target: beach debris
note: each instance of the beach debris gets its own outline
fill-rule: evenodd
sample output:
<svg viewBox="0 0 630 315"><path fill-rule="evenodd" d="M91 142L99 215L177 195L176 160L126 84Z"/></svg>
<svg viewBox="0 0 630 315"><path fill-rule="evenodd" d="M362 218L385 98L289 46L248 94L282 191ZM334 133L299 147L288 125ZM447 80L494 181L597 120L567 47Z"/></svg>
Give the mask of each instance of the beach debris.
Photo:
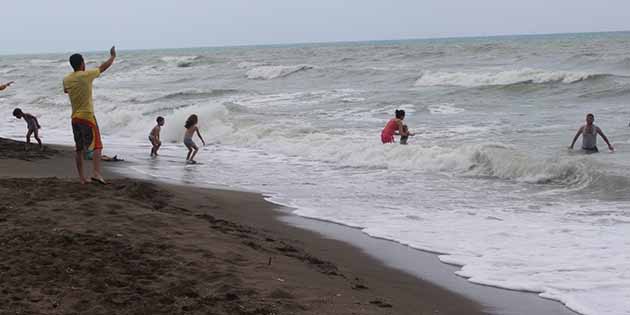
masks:
<svg viewBox="0 0 630 315"><path fill-rule="evenodd" d="M352 289L355 290L364 290L368 289L368 287L364 285L360 284L356 284L354 285L353 285Z"/></svg>
<svg viewBox="0 0 630 315"><path fill-rule="evenodd" d="M290 245L286 244L283 245L285 246L282 246L276 247L277 250L284 253L295 253L299 251L294 247Z"/></svg>
<svg viewBox="0 0 630 315"><path fill-rule="evenodd" d="M269 295L270 298L277 299L292 299L296 298L289 292L281 289L274 289Z"/></svg>
<svg viewBox="0 0 630 315"><path fill-rule="evenodd" d="M243 244L253 249L258 250L259 250L263 248L258 244L252 241L244 241Z"/></svg>
<svg viewBox="0 0 630 315"><path fill-rule="evenodd" d="M394 306L390 304L382 301L380 300L374 300L369 302L370 304L383 308L391 308Z"/></svg>
<svg viewBox="0 0 630 315"><path fill-rule="evenodd" d="M240 299L239 298L239 296L237 294L233 293L226 293L225 295L225 299L228 301L232 301Z"/></svg>

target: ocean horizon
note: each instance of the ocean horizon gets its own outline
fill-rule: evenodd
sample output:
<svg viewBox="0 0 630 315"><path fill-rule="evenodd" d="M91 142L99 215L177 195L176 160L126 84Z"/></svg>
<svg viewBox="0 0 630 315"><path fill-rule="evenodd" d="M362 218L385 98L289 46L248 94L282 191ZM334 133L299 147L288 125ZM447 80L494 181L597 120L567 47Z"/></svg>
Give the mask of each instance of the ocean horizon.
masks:
<svg viewBox="0 0 630 315"><path fill-rule="evenodd" d="M630 33L630 30L615 30L611 31L573 32L543 33L523 33L507 34L456 36L417 37L386 39L337 40L325 41L273 43L264 43L213 45L185 46L179 47L162 47L144 48L118 49L122 52L135 52L158 51L181 50L210 49L249 48L278 48L296 46L314 46L337 45L368 44L389 44L409 42L443 41L458 40L506 39L511 38L540 37L569 36L587 36L610 35L624 33ZM55 55L63 53L69 53L70 51L58 51L34 52L22 52L0 53L0 56L50 55ZM106 47L102 49L90 49L80 52L88 54L97 54L106 53Z"/></svg>

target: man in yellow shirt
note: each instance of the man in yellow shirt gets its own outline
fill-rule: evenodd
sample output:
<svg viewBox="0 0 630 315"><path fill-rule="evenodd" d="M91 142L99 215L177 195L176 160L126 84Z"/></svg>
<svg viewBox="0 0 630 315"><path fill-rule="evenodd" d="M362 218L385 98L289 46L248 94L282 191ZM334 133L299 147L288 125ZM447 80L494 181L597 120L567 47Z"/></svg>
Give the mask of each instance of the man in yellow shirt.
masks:
<svg viewBox="0 0 630 315"><path fill-rule="evenodd" d="M83 57L79 54L74 54L70 56L69 61L74 71L63 78L64 93L68 94L72 107L72 127L76 149L75 160L81 183L87 183L92 180L102 184L106 184L101 174L100 170L101 152L103 148L99 130L94 113L92 94L92 83L94 79L98 77L112 65L116 57L116 51L114 46L110 50L110 55L109 59L95 69L86 70ZM93 175L90 181L85 177L83 169L83 158L87 150L93 150Z"/></svg>

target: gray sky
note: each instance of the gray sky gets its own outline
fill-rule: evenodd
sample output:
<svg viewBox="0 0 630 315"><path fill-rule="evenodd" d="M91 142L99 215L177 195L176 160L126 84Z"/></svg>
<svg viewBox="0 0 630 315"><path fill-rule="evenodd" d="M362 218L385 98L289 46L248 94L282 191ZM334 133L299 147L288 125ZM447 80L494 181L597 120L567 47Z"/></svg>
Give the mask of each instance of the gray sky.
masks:
<svg viewBox="0 0 630 315"><path fill-rule="evenodd" d="M630 1L626 0L380 0L174 0L111 0L107 1L79 0L7 0L0 3L1 39L0 53L28 53L103 50L114 44L123 49L189 47L308 42L339 41L516 34L630 30Z"/></svg>

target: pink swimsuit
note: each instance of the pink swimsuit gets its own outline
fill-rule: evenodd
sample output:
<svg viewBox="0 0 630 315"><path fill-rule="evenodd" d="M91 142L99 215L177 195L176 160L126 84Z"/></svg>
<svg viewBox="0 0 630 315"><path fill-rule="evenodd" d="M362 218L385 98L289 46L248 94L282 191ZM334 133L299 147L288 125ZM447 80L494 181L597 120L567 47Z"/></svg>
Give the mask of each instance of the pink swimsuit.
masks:
<svg viewBox="0 0 630 315"><path fill-rule="evenodd" d="M394 136L395 132L399 129L397 121L397 119L395 118L389 120L385 127L382 131L381 135L381 139L383 143L393 143L394 141Z"/></svg>

